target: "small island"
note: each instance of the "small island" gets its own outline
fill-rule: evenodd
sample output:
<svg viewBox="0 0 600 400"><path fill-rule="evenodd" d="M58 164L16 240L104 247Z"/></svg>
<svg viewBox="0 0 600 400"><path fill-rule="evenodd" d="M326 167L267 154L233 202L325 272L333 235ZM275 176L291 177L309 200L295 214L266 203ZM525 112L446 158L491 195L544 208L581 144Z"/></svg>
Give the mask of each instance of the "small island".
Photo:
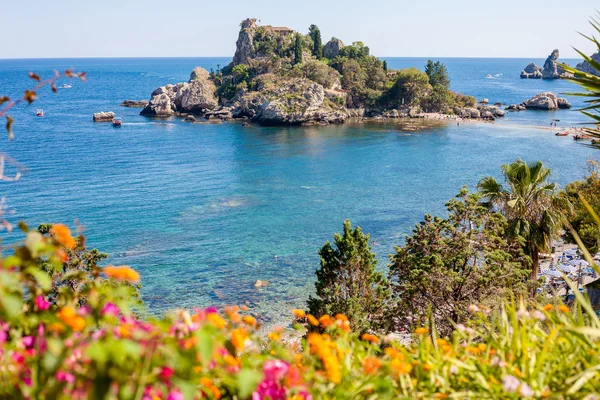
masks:
<svg viewBox="0 0 600 400"><path fill-rule="evenodd" d="M473 118L491 120L505 115L497 105L477 104L475 98L450 91L450 80L445 66L441 62L428 61L424 72L414 68L399 70L389 69L386 62L370 54L370 49L360 41L347 46L339 39L333 38L323 46L319 28L311 24L308 34L304 35L286 27L260 26L253 17L242 22L232 63L219 70L210 72L197 66L192 72L189 81L158 87L140 114L153 117L185 116L187 121L194 122L198 117L217 122L233 119L245 119L264 125L302 125L342 123L351 118L371 118L376 119L409 117L456 118Z"/></svg>

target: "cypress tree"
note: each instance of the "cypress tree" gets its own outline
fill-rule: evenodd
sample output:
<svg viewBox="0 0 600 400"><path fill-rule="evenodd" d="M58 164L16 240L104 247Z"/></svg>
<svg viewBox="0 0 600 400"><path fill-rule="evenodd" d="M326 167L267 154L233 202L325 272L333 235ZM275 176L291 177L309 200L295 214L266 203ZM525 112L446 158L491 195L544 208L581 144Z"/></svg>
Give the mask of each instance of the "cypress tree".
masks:
<svg viewBox="0 0 600 400"><path fill-rule="evenodd" d="M317 59L321 59L322 57L323 49L320 30L317 26L313 24L309 28L309 36L312 38L313 42L313 46L312 53Z"/></svg>
<svg viewBox="0 0 600 400"><path fill-rule="evenodd" d="M296 37L294 49L294 64L301 64L302 62L302 40L300 34L297 34Z"/></svg>
<svg viewBox="0 0 600 400"><path fill-rule="evenodd" d="M387 71L388 69L387 61L385 60L384 59L383 64L382 66L384 71Z"/></svg>

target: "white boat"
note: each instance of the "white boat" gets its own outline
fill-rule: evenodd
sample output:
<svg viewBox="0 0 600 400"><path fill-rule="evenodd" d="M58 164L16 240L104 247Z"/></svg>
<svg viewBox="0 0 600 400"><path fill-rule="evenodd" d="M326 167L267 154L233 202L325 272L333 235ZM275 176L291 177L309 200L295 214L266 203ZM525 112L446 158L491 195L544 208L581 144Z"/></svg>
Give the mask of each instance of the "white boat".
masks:
<svg viewBox="0 0 600 400"><path fill-rule="evenodd" d="M36 111L36 115L39 117L43 117L44 116L44 112L43 109L39 109Z"/></svg>
<svg viewBox="0 0 600 400"><path fill-rule="evenodd" d="M72 88L72 85L66 84L64 84L59 88L68 89Z"/></svg>
<svg viewBox="0 0 600 400"><path fill-rule="evenodd" d="M486 78L488 79L492 79L493 78L491 74L487 74Z"/></svg>
<svg viewBox="0 0 600 400"><path fill-rule="evenodd" d="M113 127L121 127L122 125L122 119L117 117L113 119L112 122Z"/></svg>

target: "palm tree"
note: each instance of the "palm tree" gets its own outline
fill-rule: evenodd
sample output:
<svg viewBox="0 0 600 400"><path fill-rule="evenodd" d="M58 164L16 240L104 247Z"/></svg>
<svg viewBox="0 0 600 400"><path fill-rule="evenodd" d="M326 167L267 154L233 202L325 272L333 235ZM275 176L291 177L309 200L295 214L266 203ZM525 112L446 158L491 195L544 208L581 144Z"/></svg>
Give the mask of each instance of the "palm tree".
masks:
<svg viewBox="0 0 600 400"><path fill-rule="evenodd" d="M568 208L568 202L557 193L557 184L548 182L550 170L540 161L529 164L520 159L512 163L503 165L502 170L505 180L505 187L492 177L485 177L478 184L479 191L490 207L496 209L504 215L509 225L506 233L509 238L524 241L526 253L530 256L532 261L530 279L537 279L539 267L539 252L544 252L549 250L551 242L563 225L565 212Z"/></svg>

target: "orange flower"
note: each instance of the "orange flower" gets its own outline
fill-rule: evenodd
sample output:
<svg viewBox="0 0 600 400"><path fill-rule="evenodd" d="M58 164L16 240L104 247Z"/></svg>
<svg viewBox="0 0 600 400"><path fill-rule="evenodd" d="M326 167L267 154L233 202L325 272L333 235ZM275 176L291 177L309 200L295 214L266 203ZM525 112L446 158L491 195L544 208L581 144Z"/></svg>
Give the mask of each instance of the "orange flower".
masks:
<svg viewBox="0 0 600 400"><path fill-rule="evenodd" d="M240 323L242 320L242 318L238 313L240 309L238 306L228 306L230 307L225 307L224 310L223 310L231 322L235 323Z"/></svg>
<svg viewBox="0 0 600 400"><path fill-rule="evenodd" d="M568 307L564 305L560 305L556 308L560 311L564 313L569 313L569 311L570 311Z"/></svg>
<svg viewBox="0 0 600 400"><path fill-rule="evenodd" d="M237 367L241 365L241 360L240 360L237 358L232 356L231 354L227 353L223 358L226 364L231 365L229 366Z"/></svg>
<svg viewBox="0 0 600 400"><path fill-rule="evenodd" d="M306 315L305 311L304 311L300 309L293 309L292 311L293 315L297 318L304 318Z"/></svg>
<svg viewBox="0 0 600 400"><path fill-rule="evenodd" d="M140 276L137 272L128 266L106 266L103 271L105 275L109 278L121 281L139 282Z"/></svg>
<svg viewBox="0 0 600 400"><path fill-rule="evenodd" d="M223 329L226 325L226 323L224 319L216 313L208 313L206 317L207 321L214 326L220 329Z"/></svg>
<svg viewBox="0 0 600 400"><path fill-rule="evenodd" d="M481 353L481 349L479 347L471 346L467 346L465 350L466 352L471 354L478 355Z"/></svg>
<svg viewBox="0 0 600 400"><path fill-rule="evenodd" d="M401 360L397 358L394 358L390 363L390 368L391 366L392 370L399 374L409 374L412 370L412 366L408 363Z"/></svg>
<svg viewBox="0 0 600 400"><path fill-rule="evenodd" d="M64 307L56 314L60 319L74 331L82 331L85 326L85 320L81 316L77 315L74 309L70 307Z"/></svg>
<svg viewBox="0 0 600 400"><path fill-rule="evenodd" d="M381 361L376 357L366 357L363 364L363 369L366 375L367 374L372 374L378 371L381 366Z"/></svg>
<svg viewBox="0 0 600 400"><path fill-rule="evenodd" d="M76 247L76 241L72 236L70 231L68 227L62 224L54 224L50 230L50 232L54 239L61 245L67 248L72 249Z"/></svg>
<svg viewBox="0 0 600 400"><path fill-rule="evenodd" d="M242 320L246 325L251 326L256 326L257 324L257 322L255 318L251 316L244 316L242 319Z"/></svg>
<svg viewBox="0 0 600 400"><path fill-rule="evenodd" d="M420 327L416 329L415 332L417 335L424 335L428 333L429 332L428 328L422 327Z"/></svg>
<svg viewBox="0 0 600 400"><path fill-rule="evenodd" d="M319 326L319 322L313 315L309 314L308 313L307 318L308 320L311 325L315 326Z"/></svg>
<svg viewBox="0 0 600 400"><path fill-rule="evenodd" d="M370 334L366 333L361 336L362 340L367 341L372 343L377 344L381 341L380 340L377 336Z"/></svg>
<svg viewBox="0 0 600 400"><path fill-rule="evenodd" d="M340 383L342 377L341 365L333 350L338 350L336 344L330 340L328 336L323 335L323 336L316 333L310 333L307 338L309 344L310 352L319 356L324 366L330 381L334 383Z"/></svg>
<svg viewBox="0 0 600 400"><path fill-rule="evenodd" d="M402 361L405 360L406 356L399 350L395 348L389 347L384 349L385 354L392 358L397 358Z"/></svg>
<svg viewBox="0 0 600 400"><path fill-rule="evenodd" d="M231 333L231 339L232 343L236 349L241 350L243 350L245 346L245 341L248 337L248 333L246 332L244 328L236 328L238 329L234 329Z"/></svg>
<svg viewBox="0 0 600 400"><path fill-rule="evenodd" d="M345 315L341 314L336 314L335 318L336 322L336 325L341 329L346 332L350 332L351 328L350 327L350 323L348 319Z"/></svg>
<svg viewBox="0 0 600 400"><path fill-rule="evenodd" d="M543 307L543 310L547 312L552 310L554 309L554 305L550 304L548 304Z"/></svg>
<svg viewBox="0 0 600 400"><path fill-rule="evenodd" d="M333 322L330 316L328 315L323 315L318 320L322 327L325 328L329 327Z"/></svg>

